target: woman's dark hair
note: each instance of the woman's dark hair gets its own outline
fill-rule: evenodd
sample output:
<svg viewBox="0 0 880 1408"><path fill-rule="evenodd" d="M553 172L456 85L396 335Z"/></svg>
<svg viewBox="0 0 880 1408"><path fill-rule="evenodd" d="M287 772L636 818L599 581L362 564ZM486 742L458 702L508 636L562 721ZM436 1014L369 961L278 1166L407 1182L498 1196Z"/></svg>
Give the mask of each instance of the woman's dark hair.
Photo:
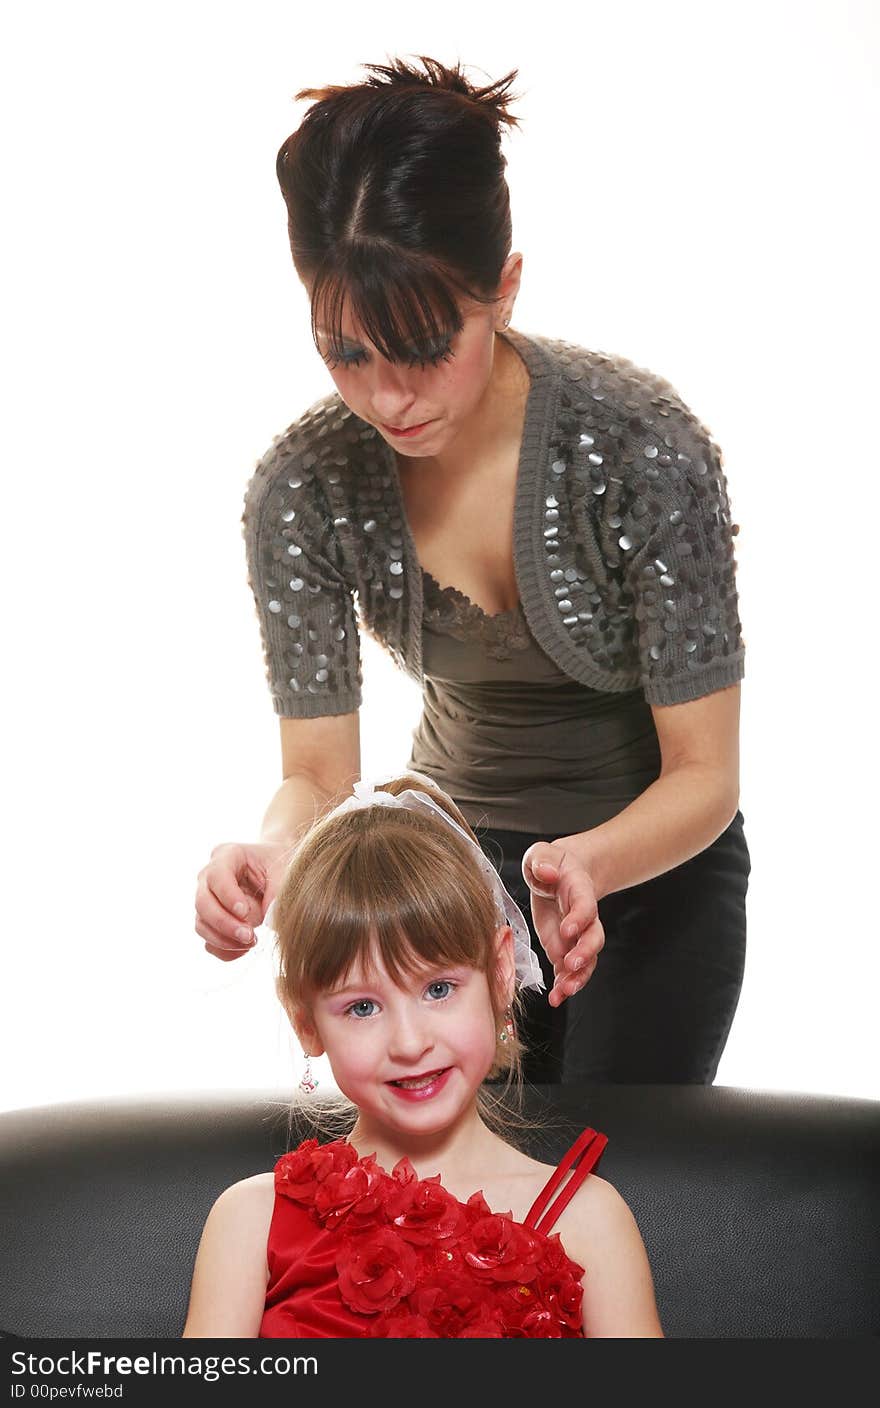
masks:
<svg viewBox="0 0 880 1408"><path fill-rule="evenodd" d="M504 159L500 150L502 124L520 125L506 109L513 97L507 92L518 71L482 88L472 85L460 70L419 55L424 72L398 58L387 65L360 65L375 75L358 84L301 90L295 97L316 99L297 130L280 147L275 168L287 208L291 252L298 275L311 283L312 333L316 341L319 323L327 335L328 353L337 361L343 356L342 311L346 295L356 320L382 355L393 361L412 361L414 347L428 361L439 343L463 327L457 294L487 305L495 301L502 268L511 249L512 230Z"/></svg>

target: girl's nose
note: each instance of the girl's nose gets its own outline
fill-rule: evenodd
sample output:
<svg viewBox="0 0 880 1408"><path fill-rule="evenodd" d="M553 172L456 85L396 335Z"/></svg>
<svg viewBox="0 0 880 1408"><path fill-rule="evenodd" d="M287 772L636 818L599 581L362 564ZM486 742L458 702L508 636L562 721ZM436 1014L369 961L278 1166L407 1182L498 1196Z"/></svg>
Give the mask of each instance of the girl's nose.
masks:
<svg viewBox="0 0 880 1408"><path fill-rule="evenodd" d="M389 1056L397 1065L408 1067L402 1074L420 1074L418 1063L433 1048L433 1041L428 1024L416 1014L406 1013L399 1015L393 1026L389 1046Z"/></svg>

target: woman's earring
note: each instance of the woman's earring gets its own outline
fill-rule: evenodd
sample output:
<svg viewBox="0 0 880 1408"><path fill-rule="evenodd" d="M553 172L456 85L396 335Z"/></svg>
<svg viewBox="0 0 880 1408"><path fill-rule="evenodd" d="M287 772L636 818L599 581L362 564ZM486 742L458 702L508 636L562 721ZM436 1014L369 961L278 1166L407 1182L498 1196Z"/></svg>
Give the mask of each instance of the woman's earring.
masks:
<svg viewBox="0 0 880 1408"><path fill-rule="evenodd" d="M305 1058L304 1066L298 1087L300 1092L306 1095L312 1094L318 1087L319 1082L313 1074L311 1067L311 1056L306 1053Z"/></svg>
<svg viewBox="0 0 880 1408"><path fill-rule="evenodd" d="M515 1036L515 1029L512 1017L512 1012L510 1006L505 1009L504 1016L504 1025L498 1035L498 1040L505 1043L513 1040Z"/></svg>

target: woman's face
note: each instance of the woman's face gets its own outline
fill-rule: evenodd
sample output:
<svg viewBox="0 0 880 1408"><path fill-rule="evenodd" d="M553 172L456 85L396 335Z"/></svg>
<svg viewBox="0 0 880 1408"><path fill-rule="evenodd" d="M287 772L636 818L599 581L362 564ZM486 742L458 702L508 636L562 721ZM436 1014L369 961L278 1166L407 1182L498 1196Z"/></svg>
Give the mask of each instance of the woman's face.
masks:
<svg viewBox="0 0 880 1408"><path fill-rule="evenodd" d="M382 356L354 322L347 302L343 314L344 360L334 363L320 325L318 329L318 346L343 401L359 417L376 428L394 450L411 458L439 456L472 424L482 405L492 377L496 343L495 332L500 319L499 304L484 306L465 301L459 306L464 325L457 335L451 328L440 336L432 349L435 362L393 363Z"/></svg>

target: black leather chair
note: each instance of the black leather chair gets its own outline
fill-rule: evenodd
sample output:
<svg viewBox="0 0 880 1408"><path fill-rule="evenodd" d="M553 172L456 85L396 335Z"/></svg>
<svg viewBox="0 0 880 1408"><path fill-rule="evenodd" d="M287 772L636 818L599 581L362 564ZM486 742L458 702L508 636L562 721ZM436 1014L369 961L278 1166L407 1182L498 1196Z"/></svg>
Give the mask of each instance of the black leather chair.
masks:
<svg viewBox="0 0 880 1408"><path fill-rule="evenodd" d="M618 1187L637 1217L652 1265L661 1319L668 1338L875 1338L880 1322L880 1102L718 1087L600 1086L536 1088L526 1092L526 1108L540 1123L522 1142L532 1155L554 1163L586 1123L610 1136L599 1172ZM220 1190L240 1178L266 1169L302 1132L290 1128L283 1092L258 1091L113 1100L36 1108L0 1114L0 1331L25 1338L175 1338L182 1330L194 1257L205 1216Z"/></svg>

